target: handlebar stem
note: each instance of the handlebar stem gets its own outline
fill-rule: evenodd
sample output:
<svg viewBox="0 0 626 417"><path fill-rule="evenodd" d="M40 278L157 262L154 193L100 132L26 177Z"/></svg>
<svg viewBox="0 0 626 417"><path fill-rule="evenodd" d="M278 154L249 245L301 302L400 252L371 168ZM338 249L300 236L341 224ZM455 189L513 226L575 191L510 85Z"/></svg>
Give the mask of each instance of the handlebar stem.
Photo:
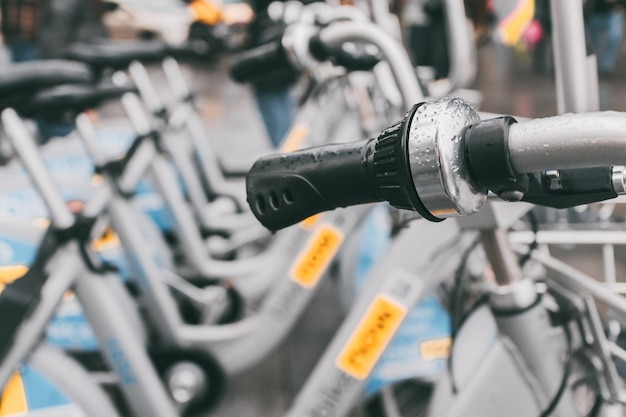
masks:
<svg viewBox="0 0 626 417"><path fill-rule="evenodd" d="M413 104L423 101L424 97L416 77L410 60L402 44L373 23L357 22L348 22L344 23L337 23L321 30L318 38L329 48L340 47L344 42L359 41L364 41L375 45L389 64L402 96L405 110L409 110Z"/></svg>
<svg viewBox="0 0 626 417"><path fill-rule="evenodd" d="M519 265L517 256L510 247L508 239L508 232L504 229L496 229L494 230L485 230L481 232L481 241L488 259L492 267L496 283L500 286L505 286L513 284L522 280L523 276L521 268Z"/></svg>

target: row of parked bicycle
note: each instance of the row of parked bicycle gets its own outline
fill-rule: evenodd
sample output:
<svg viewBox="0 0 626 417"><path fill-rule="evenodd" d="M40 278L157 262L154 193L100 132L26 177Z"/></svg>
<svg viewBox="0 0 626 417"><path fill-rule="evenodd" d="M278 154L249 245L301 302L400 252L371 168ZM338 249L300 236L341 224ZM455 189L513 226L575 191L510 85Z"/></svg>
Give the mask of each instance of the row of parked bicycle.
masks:
<svg viewBox="0 0 626 417"><path fill-rule="evenodd" d="M564 115L534 120L483 116L463 99L425 97L405 50L379 14L375 23L355 8L317 4L274 7L286 30L281 39L235 57L231 73L241 82L286 69L308 73L313 83L279 154L262 157L247 173L227 172L195 107L194 97L167 45L154 41L123 43L105 41L72 46L67 60L14 64L0 71L1 127L13 154L0 173L0 416L158 416L206 415L218 405L230 377L258 365L286 339L328 275L336 274L347 315L287 413L291 416L346 416L359 407L371 416L456 415L566 416L623 413L624 387L614 358L626 358L617 341L626 313L626 301L608 287L537 248L553 242L601 243L605 248L620 242L621 225L615 222L603 231L576 231L551 241L538 228L532 205L565 208L607 200L625 193L624 113L609 112ZM23 119L75 121L75 134L38 147L34 139L35 124ZM447 11L457 52L467 28L459 2L449 1ZM95 116L93 110L110 101L121 103L128 125ZM459 88L470 78L459 69L471 56L462 52L454 61L449 87ZM159 64L168 88L156 88L143 64Z"/></svg>

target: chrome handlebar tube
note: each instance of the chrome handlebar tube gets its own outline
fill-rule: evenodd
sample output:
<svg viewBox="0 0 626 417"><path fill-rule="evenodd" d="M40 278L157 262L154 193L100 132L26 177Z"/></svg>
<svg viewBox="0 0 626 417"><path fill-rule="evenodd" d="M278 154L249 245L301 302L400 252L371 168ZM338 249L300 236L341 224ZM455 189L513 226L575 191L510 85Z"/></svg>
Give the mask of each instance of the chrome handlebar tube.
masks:
<svg viewBox="0 0 626 417"><path fill-rule="evenodd" d="M567 114L522 122L512 125L509 133L508 144L512 168L519 173L529 173L548 169L577 168L592 166L621 165L626 164L626 114L619 112L609 111L580 114Z"/></svg>
<svg viewBox="0 0 626 417"><path fill-rule="evenodd" d="M489 190L507 201L524 201L552 207L563 208L613 198L624 192L624 171L621 166L626 160L626 146L622 145L626 135L626 114L613 112L558 116L551 118L519 122L509 116L481 121L477 112L467 103L459 99L442 99L415 105L403 120L388 128L376 139L309 149L287 155L267 156L256 162L247 177L248 201L256 217L269 229L280 229L321 211L370 202L387 201L394 207L414 210L430 221L440 221L449 217L466 216L478 212L486 201Z"/></svg>

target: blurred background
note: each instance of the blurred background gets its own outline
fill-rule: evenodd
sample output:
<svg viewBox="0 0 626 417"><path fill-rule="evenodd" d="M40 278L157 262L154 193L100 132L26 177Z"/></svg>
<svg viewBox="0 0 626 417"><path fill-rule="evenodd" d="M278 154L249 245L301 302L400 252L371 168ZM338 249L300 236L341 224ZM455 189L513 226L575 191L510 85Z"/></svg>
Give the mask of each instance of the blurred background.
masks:
<svg viewBox="0 0 626 417"><path fill-rule="evenodd" d="M264 33L263 20L267 18L268 0L249 3L235 1L201 0L182 1L171 0L1 0L2 41L0 64L65 57L65 47L73 42L105 37L116 39L159 39L181 48L180 60L203 121L218 151L233 169L246 169L257 156L278 146L289 126L297 98L303 93L302 83L294 79L271 87L236 84L227 74L233 55L259 43ZM472 21L478 57L478 73L468 90L481 97L481 110L530 117L550 116L557 112L551 40L551 26L549 0L465 0L466 15ZM289 339L263 364L231 381L226 400L214 416L280 415L287 407L335 330L343 313L337 305L333 284L328 282ZM624 57L624 1L587 0L585 6L587 48L598 53L600 109L626 110L626 61ZM436 88L438 80L445 80L449 70L442 8L444 2L435 0L394 0L389 5L401 23L405 45L420 76ZM63 134L63 126L47 126L51 130L42 132L42 141ZM109 104L102 111L111 117L122 113L117 104ZM271 99L279 110L278 119L266 113ZM158 87L160 72L147 66ZM342 0L342 4L359 5L359 0Z"/></svg>

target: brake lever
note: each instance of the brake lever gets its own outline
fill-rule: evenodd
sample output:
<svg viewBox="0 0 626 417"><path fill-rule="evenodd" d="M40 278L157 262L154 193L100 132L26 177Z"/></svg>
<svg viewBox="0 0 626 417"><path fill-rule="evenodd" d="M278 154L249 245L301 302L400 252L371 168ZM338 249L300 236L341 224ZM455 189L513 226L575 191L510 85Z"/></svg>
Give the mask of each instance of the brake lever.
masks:
<svg viewBox="0 0 626 417"><path fill-rule="evenodd" d="M593 168L551 170L528 175L529 181L528 191L524 194L522 201L544 206L562 209L595 202L603 201L617 197L619 189L619 175L623 180L623 171L612 167L591 167Z"/></svg>

